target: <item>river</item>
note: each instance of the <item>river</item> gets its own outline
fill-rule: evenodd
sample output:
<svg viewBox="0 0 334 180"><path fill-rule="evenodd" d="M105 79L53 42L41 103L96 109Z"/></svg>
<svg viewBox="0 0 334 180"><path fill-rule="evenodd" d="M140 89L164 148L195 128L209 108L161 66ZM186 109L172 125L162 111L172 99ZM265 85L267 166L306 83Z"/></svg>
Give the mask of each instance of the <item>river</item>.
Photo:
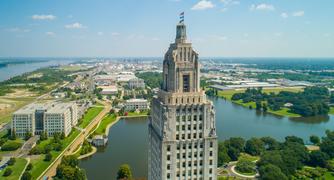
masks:
<svg viewBox="0 0 334 180"><path fill-rule="evenodd" d="M220 98L211 98L216 108L216 123L219 140L224 140L233 137L239 136L244 138L270 136L282 141L286 135L295 135L301 137L308 143L308 139L310 135L324 136L325 130L334 127L334 116L324 117L319 117L311 119L292 119L279 117L268 114L262 114L235 104ZM134 177L147 177L147 165L148 123L146 119L140 120L127 120L125 119L120 121L112 127L109 133L109 141L106 147L98 149L98 152L91 157L80 161L80 167L85 169L89 179L100 180L116 178L117 170L122 163L127 163L131 166Z"/></svg>
<svg viewBox="0 0 334 180"><path fill-rule="evenodd" d="M20 75L24 73L29 72L36 70L40 68L57 65L64 65L73 62L72 60L53 60L38 61L34 62L34 60L27 61L26 63L14 64L10 64L6 66L0 66L0 82L3 81L10 79L12 77ZM0 64L2 60L3 61L5 60L1 59L0 59ZM13 58L11 61L15 61ZM16 59L19 60L21 59Z"/></svg>

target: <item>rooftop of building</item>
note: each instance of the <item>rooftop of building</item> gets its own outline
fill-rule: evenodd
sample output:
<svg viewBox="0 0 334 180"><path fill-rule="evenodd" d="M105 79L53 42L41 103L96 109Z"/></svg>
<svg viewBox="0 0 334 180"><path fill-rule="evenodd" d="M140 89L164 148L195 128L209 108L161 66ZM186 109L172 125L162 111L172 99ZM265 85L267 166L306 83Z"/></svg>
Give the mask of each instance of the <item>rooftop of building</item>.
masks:
<svg viewBox="0 0 334 180"><path fill-rule="evenodd" d="M147 100L145 99L128 99L130 100L126 100L126 102L147 102Z"/></svg>
<svg viewBox="0 0 334 180"><path fill-rule="evenodd" d="M32 103L23 107L15 112L13 113L16 114L29 114L33 113L37 110L43 110L47 112L45 113L60 113L64 112L67 108L71 107L74 103L75 102L70 102L66 103L62 102L48 102L46 103Z"/></svg>

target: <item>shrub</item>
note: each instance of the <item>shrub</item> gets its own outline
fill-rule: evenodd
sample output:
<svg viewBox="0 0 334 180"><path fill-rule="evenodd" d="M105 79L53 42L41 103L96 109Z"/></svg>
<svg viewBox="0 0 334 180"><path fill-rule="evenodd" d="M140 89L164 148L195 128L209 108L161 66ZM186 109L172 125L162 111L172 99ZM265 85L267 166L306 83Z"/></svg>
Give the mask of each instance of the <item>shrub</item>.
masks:
<svg viewBox="0 0 334 180"><path fill-rule="evenodd" d="M51 153L47 153L45 156L44 161L51 161L52 159L52 154Z"/></svg>
<svg viewBox="0 0 334 180"><path fill-rule="evenodd" d="M24 172L21 178L21 180L31 180L32 178L32 176L30 172L26 171L27 172Z"/></svg>
<svg viewBox="0 0 334 180"><path fill-rule="evenodd" d="M6 177L11 175L12 173L12 169L10 168L5 168L7 169L3 172L5 173L2 175Z"/></svg>
<svg viewBox="0 0 334 180"><path fill-rule="evenodd" d="M16 160L16 159L12 157L13 158L10 158L9 162L8 160L8 165L11 166L15 164Z"/></svg>
<svg viewBox="0 0 334 180"><path fill-rule="evenodd" d="M26 166L26 171L30 171L33 167L32 163L29 163L27 167Z"/></svg>
<svg viewBox="0 0 334 180"><path fill-rule="evenodd" d="M7 141L1 148L2 151L12 151L16 150L22 146L22 143L13 141Z"/></svg>

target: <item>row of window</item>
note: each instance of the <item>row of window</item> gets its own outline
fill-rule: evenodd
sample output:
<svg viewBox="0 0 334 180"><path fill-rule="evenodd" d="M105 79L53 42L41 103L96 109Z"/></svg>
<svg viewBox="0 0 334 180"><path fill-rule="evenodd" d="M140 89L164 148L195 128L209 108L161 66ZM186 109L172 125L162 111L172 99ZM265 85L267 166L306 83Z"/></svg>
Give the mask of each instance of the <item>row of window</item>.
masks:
<svg viewBox="0 0 334 180"><path fill-rule="evenodd" d="M176 134L176 140L180 140L193 139L191 138L196 139L198 138L196 137L201 138L204 136L202 134L204 133L198 133L198 135L197 137L197 133L193 133L193 135L192 137L190 132L188 135L187 133L187 137L186 139L186 134L181 134L181 137L180 134Z"/></svg>
<svg viewBox="0 0 334 180"><path fill-rule="evenodd" d="M194 120L192 121L198 121L196 120L202 121L203 119L203 115L191 115L185 116L187 115L179 116L177 114L176 119L176 121L179 122L182 120L182 122L190 121Z"/></svg>
<svg viewBox="0 0 334 180"><path fill-rule="evenodd" d="M179 130L184 131L186 130L186 125L181 125L181 127L180 129L180 125L176 125L176 131L181 131ZM189 131L193 130L197 130L197 125L194 125L192 129L192 127L190 123L188 126L187 124L187 130ZM202 124L199 124L198 126L198 130L202 130Z"/></svg>

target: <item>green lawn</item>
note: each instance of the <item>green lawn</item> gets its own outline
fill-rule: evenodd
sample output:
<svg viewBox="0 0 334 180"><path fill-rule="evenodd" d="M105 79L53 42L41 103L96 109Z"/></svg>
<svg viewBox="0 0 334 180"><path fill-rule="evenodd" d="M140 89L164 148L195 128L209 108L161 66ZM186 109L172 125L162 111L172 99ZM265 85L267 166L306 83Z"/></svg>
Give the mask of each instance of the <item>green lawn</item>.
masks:
<svg viewBox="0 0 334 180"><path fill-rule="evenodd" d="M294 117L302 117L298 114L297 114L289 112L290 109L288 108L282 108L281 110L275 111L268 109L268 112L273 114L281 116Z"/></svg>
<svg viewBox="0 0 334 180"><path fill-rule="evenodd" d="M111 115L109 115L105 116L99 125L95 132L97 134L105 134L106 129L108 125L116 120L116 116L113 114Z"/></svg>
<svg viewBox="0 0 334 180"><path fill-rule="evenodd" d="M81 128L86 128L89 123L105 108L102 107L91 107L93 108L89 108L88 110L81 121L82 121L80 125L78 126Z"/></svg>
<svg viewBox="0 0 334 180"><path fill-rule="evenodd" d="M0 173L0 179L12 180L16 180L19 179L20 176L23 171L24 170L27 163L27 160L23 158L16 158L16 161L14 165L12 166L7 166L6 169L9 168L11 168L13 171L11 175L7 177L3 177L3 172L4 174L5 170L2 170Z"/></svg>
<svg viewBox="0 0 334 180"><path fill-rule="evenodd" d="M255 161L260 159L260 157L258 156L254 156L244 153L240 153L240 155L238 159L239 160L245 160L254 162Z"/></svg>
<svg viewBox="0 0 334 180"><path fill-rule="evenodd" d="M228 90L224 91L219 91L218 94L219 97L223 97L228 100L232 101L234 103L245 107L248 108L251 106L254 110L256 107L256 103L254 102L243 103L242 100L234 101L231 100L233 94L238 93L242 93L246 91L244 90ZM268 109L268 111L266 112L273 114L281 116L294 117L302 117L298 114L297 114L289 112L289 108L282 108L281 110L275 111ZM303 90L302 88L277 88L273 89L263 89L263 92L270 93L278 93L282 91L297 92L299 92ZM332 114L334 114L334 109L333 107L332 112L333 110Z"/></svg>
<svg viewBox="0 0 334 180"><path fill-rule="evenodd" d="M334 116L334 107L330 107L330 111L329 114L333 114Z"/></svg>
<svg viewBox="0 0 334 180"><path fill-rule="evenodd" d="M141 112L128 112L128 115L126 115L130 117L135 116L143 116L148 115L148 111L143 111Z"/></svg>

